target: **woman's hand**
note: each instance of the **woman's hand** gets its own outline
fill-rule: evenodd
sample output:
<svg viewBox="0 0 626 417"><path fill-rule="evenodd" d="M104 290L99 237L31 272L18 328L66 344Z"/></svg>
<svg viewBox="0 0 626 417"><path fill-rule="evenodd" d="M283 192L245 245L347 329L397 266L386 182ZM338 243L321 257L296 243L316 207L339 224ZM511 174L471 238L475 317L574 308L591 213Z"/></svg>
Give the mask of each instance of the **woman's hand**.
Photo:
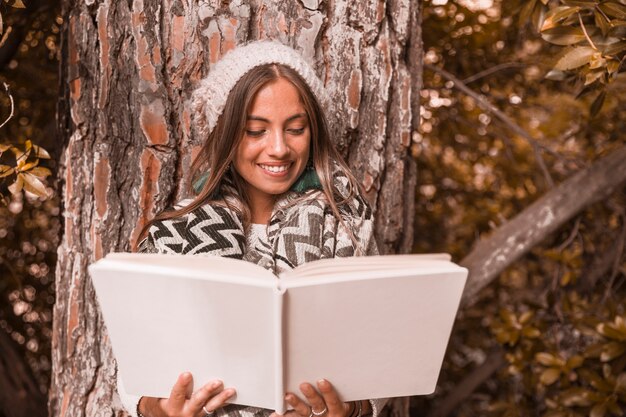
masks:
<svg viewBox="0 0 626 417"><path fill-rule="evenodd" d="M142 397L139 403L138 410L146 417L201 417L213 414L215 410L226 405L226 401L234 396L236 392L233 388L224 389L222 382L217 380L206 384L190 395L193 379L191 373L183 373L178 378L171 391L169 398L162 398Z"/></svg>
<svg viewBox="0 0 626 417"><path fill-rule="evenodd" d="M299 388L306 399L306 402L293 393L287 393L285 397L286 402L294 409L285 413L285 416L292 417L349 417L356 414L355 409L358 403L345 403L341 401L336 391L330 382L326 380L321 380L317 382L317 391L310 383L302 383ZM278 416L275 412L271 417Z"/></svg>

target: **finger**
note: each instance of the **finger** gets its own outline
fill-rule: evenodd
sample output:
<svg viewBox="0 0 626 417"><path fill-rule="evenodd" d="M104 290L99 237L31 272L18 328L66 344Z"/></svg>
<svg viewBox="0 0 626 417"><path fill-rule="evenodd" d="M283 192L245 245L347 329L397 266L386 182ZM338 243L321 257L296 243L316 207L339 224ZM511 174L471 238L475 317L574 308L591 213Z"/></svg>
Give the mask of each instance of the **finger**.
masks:
<svg viewBox="0 0 626 417"><path fill-rule="evenodd" d="M292 393L287 393L285 397L285 401L293 408L293 411L301 416L308 417L310 413L310 407L303 401L299 397Z"/></svg>
<svg viewBox="0 0 626 417"><path fill-rule="evenodd" d="M227 403L228 400L234 398L236 394L236 390L233 388L227 388L210 398L208 402L203 406L209 411L214 411L219 408L224 407Z"/></svg>
<svg viewBox="0 0 626 417"><path fill-rule="evenodd" d="M180 374L171 391L170 396L168 400L168 406L176 410L182 409L184 405L187 398L187 394L191 385L193 380L192 375L188 372Z"/></svg>
<svg viewBox="0 0 626 417"><path fill-rule="evenodd" d="M305 396L313 412L313 409L317 413L319 413L326 409L326 405L323 398L311 384L307 383L300 384L300 389ZM308 416L308 414L305 415Z"/></svg>
<svg viewBox="0 0 626 417"><path fill-rule="evenodd" d="M206 384L193 394L189 400L188 405L194 413L200 410L209 400L213 396L217 394L223 390L223 385L222 381L217 380Z"/></svg>
<svg viewBox="0 0 626 417"><path fill-rule="evenodd" d="M345 412L345 404L341 400L335 389L329 381L322 379L317 382L317 385L330 414L341 413Z"/></svg>

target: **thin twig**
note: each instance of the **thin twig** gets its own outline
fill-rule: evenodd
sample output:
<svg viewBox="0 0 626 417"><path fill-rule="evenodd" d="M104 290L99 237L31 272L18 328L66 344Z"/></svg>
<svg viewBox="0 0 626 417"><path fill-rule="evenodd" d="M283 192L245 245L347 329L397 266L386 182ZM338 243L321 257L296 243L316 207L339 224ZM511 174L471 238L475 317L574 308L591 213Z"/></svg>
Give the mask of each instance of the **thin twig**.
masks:
<svg viewBox="0 0 626 417"><path fill-rule="evenodd" d="M577 13L580 25L587 40L593 49L598 50L598 49L588 34L580 13L579 12Z"/></svg>
<svg viewBox="0 0 626 417"><path fill-rule="evenodd" d="M479 94L468 87L459 79L452 74L436 66L424 63L424 67L439 74L448 80L453 82L455 87L467 95L473 98L481 108L491 113L511 130L515 133L523 138L536 150L535 155L538 163L545 177L545 179L550 188L554 187L554 182L545 165L541 153L537 151L537 148L546 152L560 159L563 157L557 152L541 144L536 140L525 130L513 121L504 113Z"/></svg>
<svg viewBox="0 0 626 417"><path fill-rule="evenodd" d="M486 76L490 75L498 71L510 68L523 67L527 65L521 63L515 62L508 62L510 63L505 63L494 66L480 72L462 80L464 84L468 84Z"/></svg>
<svg viewBox="0 0 626 417"><path fill-rule="evenodd" d="M5 121L1 124L0 123L0 128L1 128L13 117L14 113L14 100L10 92L10 89L8 84L4 82L3 84L8 96L10 100L11 107L11 111L9 115Z"/></svg>
<svg viewBox="0 0 626 417"><path fill-rule="evenodd" d="M582 217L580 215L576 220L574 227L568 238L556 249L560 252L562 251L570 245L576 237L578 233Z"/></svg>
<svg viewBox="0 0 626 417"><path fill-rule="evenodd" d="M622 230L617 245L617 249L615 257L613 261L612 271L611 276L607 285L601 301L600 305L604 304L610 295L612 289L613 289L616 277L620 274L620 263L622 256L624 252L624 248L626 237L626 217L622 214Z"/></svg>

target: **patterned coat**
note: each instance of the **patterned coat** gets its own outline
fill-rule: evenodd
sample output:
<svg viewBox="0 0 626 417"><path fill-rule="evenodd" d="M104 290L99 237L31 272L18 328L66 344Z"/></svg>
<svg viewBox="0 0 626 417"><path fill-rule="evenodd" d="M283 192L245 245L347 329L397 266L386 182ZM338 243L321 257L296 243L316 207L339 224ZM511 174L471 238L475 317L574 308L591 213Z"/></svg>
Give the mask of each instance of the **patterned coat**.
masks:
<svg viewBox="0 0 626 417"><path fill-rule="evenodd" d="M222 206L206 204L179 218L155 222L150 228L147 236L139 245L139 252L221 256L250 261L270 270L276 274L314 260L326 258L374 255L378 253L373 234L373 211L359 194L338 207L343 221L335 217L323 193L318 190L310 190L303 193L289 191L277 201L267 227L267 241L261 239L255 246L246 251L246 234L242 220L234 211ZM272 411L253 407L230 405L216 411L216 417L230 416L243 417L267 417ZM134 415L136 405L139 398L125 394L122 383L118 379L118 390L121 400L128 412ZM347 178L338 174L335 178L335 186L341 195L346 196ZM386 400L371 400L373 415L377 416ZM192 200L184 200L178 204L178 209Z"/></svg>

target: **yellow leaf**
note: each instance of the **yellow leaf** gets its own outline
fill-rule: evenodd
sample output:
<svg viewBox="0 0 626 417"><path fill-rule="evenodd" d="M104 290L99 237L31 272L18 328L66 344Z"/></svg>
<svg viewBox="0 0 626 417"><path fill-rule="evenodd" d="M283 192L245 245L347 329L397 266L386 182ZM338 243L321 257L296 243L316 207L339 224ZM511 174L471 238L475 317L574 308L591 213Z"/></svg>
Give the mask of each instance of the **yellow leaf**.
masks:
<svg viewBox="0 0 626 417"><path fill-rule="evenodd" d="M626 343L613 342L609 342L603 346L603 350L600 356L600 360L603 362L608 362L621 356L626 352Z"/></svg>
<svg viewBox="0 0 626 417"><path fill-rule="evenodd" d="M582 46L569 49L564 54L557 62L554 68L558 70L565 71L574 69L589 63L597 52L594 48L586 46Z"/></svg>
<svg viewBox="0 0 626 417"><path fill-rule="evenodd" d="M0 178L2 178L11 175L14 171L13 167L5 165L0 165Z"/></svg>
<svg viewBox="0 0 626 417"><path fill-rule="evenodd" d="M23 163L18 167L18 171L22 172L27 171L37 166L38 165L38 161L34 161L34 162L27 163Z"/></svg>
<svg viewBox="0 0 626 417"><path fill-rule="evenodd" d="M11 148L11 145L4 145L0 144L0 154L7 150Z"/></svg>
<svg viewBox="0 0 626 417"><path fill-rule="evenodd" d="M541 374L540 378L540 382L545 385L550 385L557 381L561 373L559 369L553 368L549 368L545 370Z"/></svg>
<svg viewBox="0 0 626 417"><path fill-rule="evenodd" d="M8 189L10 193L15 195L21 191L24 185L23 174L18 174L16 179L14 183L9 186Z"/></svg>
<svg viewBox="0 0 626 417"><path fill-rule="evenodd" d="M31 174L27 173L23 173L24 181L24 188L25 190L34 194L42 198L47 198L48 194L45 185L35 176Z"/></svg>
<svg viewBox="0 0 626 417"><path fill-rule="evenodd" d="M535 355L535 360L541 364L545 366L551 366L556 364L557 362L557 358L553 355L546 352L540 352Z"/></svg>
<svg viewBox="0 0 626 417"><path fill-rule="evenodd" d="M606 413L607 409L606 405L604 404L596 404L591 410L589 416L592 417L604 417Z"/></svg>
<svg viewBox="0 0 626 417"><path fill-rule="evenodd" d="M560 6L552 9L547 13L544 21L541 27L540 31L542 31L553 28L557 26L559 22L576 13L580 10L580 7Z"/></svg>
<svg viewBox="0 0 626 417"><path fill-rule="evenodd" d="M27 172L31 174L43 179L51 175L51 171L47 168L43 167L36 167Z"/></svg>
<svg viewBox="0 0 626 417"><path fill-rule="evenodd" d="M49 154L46 150L39 146L35 145L33 145L33 148L35 152L35 156L38 158L45 159L50 159L50 155Z"/></svg>

